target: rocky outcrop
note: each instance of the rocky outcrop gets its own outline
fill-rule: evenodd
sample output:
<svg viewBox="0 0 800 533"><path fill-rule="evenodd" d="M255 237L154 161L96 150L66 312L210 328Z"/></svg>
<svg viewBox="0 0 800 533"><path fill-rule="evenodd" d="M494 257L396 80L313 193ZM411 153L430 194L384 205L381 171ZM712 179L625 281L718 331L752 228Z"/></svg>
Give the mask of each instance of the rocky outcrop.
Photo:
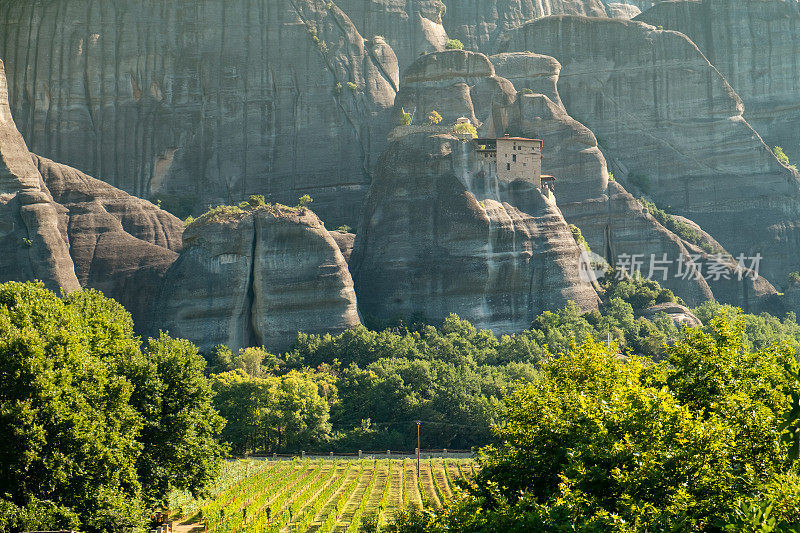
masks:
<svg viewBox="0 0 800 533"><path fill-rule="evenodd" d="M233 203L254 192L290 204L307 192L330 224L352 224L388 127L388 111L393 105L398 68L394 53L382 39L364 38L336 3L323 0L295 0L278 5L273 0L202 0L187 6L180 2L123 0L109 3L86 0L39 2L11 0L0 11L0 54L7 62L12 101L19 127L32 151L108 180L113 185L141 197L162 199L165 206L182 215L205 209L209 203Z"/></svg>
<svg viewBox="0 0 800 533"><path fill-rule="evenodd" d="M179 258L168 271L155 306L153 328L169 330L171 334L190 339L204 351L222 343L234 349L263 345L274 351L289 349L299 331L311 333L338 332L359 324L355 295L347 265L336 243L317 216L312 211L278 206L264 206L248 209L229 208L214 216L207 215L188 226L184 233L183 248Z"/></svg>
<svg viewBox="0 0 800 533"><path fill-rule="evenodd" d="M762 256L761 273L772 279L784 279L788 272L796 269L799 240L796 231L800 217L800 190L797 173L781 165L742 116L743 106L738 96L692 42L680 33L660 30L639 22L566 16L537 20L509 33L507 50L534 50L557 58L562 66L557 88L569 114L593 130L617 177L670 210L699 224L734 255Z"/></svg>
<svg viewBox="0 0 800 533"><path fill-rule="evenodd" d="M662 261L665 255L672 262L668 272L657 280L693 306L713 297L752 310L759 309L764 299L776 292L766 280L732 274L735 267L725 260L726 278L706 280L704 276L687 275L679 263L681 259L694 257L699 271L704 272L703 265L716 260L703 250L697 249L664 227L617 183L610 183L605 159L591 130L569 115L562 105L557 86L561 65L551 57L527 53L498 54L487 59L482 54L449 51L424 57L406 71L398 97L398 107L441 104L444 116L452 120L466 108L475 118L484 137L506 133L543 139L544 145L543 171L556 176L556 199L566 221L580 227L591 248L612 264L626 269L620 258L636 258L644 274L648 276L650 259ZM417 126L397 129L389 138L396 140L395 132L436 134L436 127ZM503 75L507 75L522 88L517 91Z"/></svg>
<svg viewBox="0 0 800 533"><path fill-rule="evenodd" d="M443 18L444 26L449 36L461 40L466 48L484 52L491 52L495 50L496 39L507 30L518 27L530 20L552 15L566 14L596 16L606 16L607 12L602 0L508 0L504 1L492 0L458 0L447 3L447 11Z"/></svg>
<svg viewBox="0 0 800 533"><path fill-rule="evenodd" d="M0 61L0 247L3 251L0 261L0 281L24 281L36 279L43 281L48 288L71 290L79 288L70 256L64 209L55 203L43 183L42 178L32 161L26 145L14 123L8 101L8 90L4 73L4 65Z"/></svg>
<svg viewBox="0 0 800 533"><path fill-rule="evenodd" d="M745 109L744 117L771 147L781 146L793 162L800 161L800 137L797 133L797 125L800 120L800 73L797 62L800 51L800 6L796 1L772 0L754 2L745 0L661 1L636 19L650 24L682 32L690 38L721 73L744 101Z"/></svg>
<svg viewBox="0 0 800 533"><path fill-rule="evenodd" d="M54 200L66 210L69 251L80 286L101 290L105 295L121 302L132 315L139 331L149 317L150 309L161 280L169 266L177 259L182 240L183 222L147 201L133 197L122 191L69 167L33 155L33 160Z"/></svg>
<svg viewBox="0 0 800 533"><path fill-rule="evenodd" d="M693 314L690 309L682 305L675 303L664 303L657 304L648 308L644 311L643 316L653 321L657 318L659 314L664 313L672 320L676 327L686 326L691 328L704 326L702 321Z"/></svg>
<svg viewBox="0 0 800 533"><path fill-rule="evenodd" d="M406 67L422 54L444 50L448 36L442 24L442 16L446 11L444 3L440 0L337 0L336 5L343 10L364 37L382 36L394 51L402 68Z"/></svg>
<svg viewBox="0 0 800 533"><path fill-rule="evenodd" d="M355 239L355 233L333 230L329 232L339 248L345 260L349 262Z"/></svg>
<svg viewBox="0 0 800 533"><path fill-rule="evenodd" d="M526 329L536 315L545 310L563 307L569 300L576 301L584 310L597 307L597 297L591 285L578 277L580 251L552 197L548 198L526 183L499 184L489 176L478 174L474 146L449 135L414 133L396 139L381 157L378 172L368 195L350 263L362 312L366 319L388 320L413 317L438 323L454 312L478 326L501 333Z"/></svg>
<svg viewBox="0 0 800 533"><path fill-rule="evenodd" d="M609 3L606 7L609 18L616 18L628 20L634 18L641 13L641 9L640 9L634 5L623 3Z"/></svg>

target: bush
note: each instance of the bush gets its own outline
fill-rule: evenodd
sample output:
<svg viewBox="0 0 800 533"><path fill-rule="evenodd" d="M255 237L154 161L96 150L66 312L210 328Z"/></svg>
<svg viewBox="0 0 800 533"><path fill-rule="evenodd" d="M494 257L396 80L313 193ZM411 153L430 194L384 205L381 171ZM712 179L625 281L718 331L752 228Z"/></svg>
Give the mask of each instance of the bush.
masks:
<svg viewBox="0 0 800 533"><path fill-rule="evenodd" d="M448 50L463 50L464 46L462 42L460 40L456 39L448 39L445 48Z"/></svg>
<svg viewBox="0 0 800 533"><path fill-rule="evenodd" d="M780 163L792 169L797 170L797 166L790 163L789 157L785 153L782 147L777 146L773 148L773 152Z"/></svg>
<svg viewBox="0 0 800 533"><path fill-rule="evenodd" d="M473 138L477 138L477 130L474 125L469 122L463 123L458 123L454 125L453 130L454 133L465 135L469 135Z"/></svg>
<svg viewBox="0 0 800 533"><path fill-rule="evenodd" d="M411 125L412 121L412 115L408 113L403 109L402 108L401 115L401 125L406 126Z"/></svg>
<svg viewBox="0 0 800 533"><path fill-rule="evenodd" d="M296 208L301 214L304 213L308 205L314 201L311 196L307 194L303 194L298 200L298 204Z"/></svg>
<svg viewBox="0 0 800 533"><path fill-rule="evenodd" d="M699 247L708 253L712 254L724 252L723 251L707 242L700 231L656 206L655 204L642 198L637 199L641 205L648 210L651 215L661 224L684 240Z"/></svg>
<svg viewBox="0 0 800 533"><path fill-rule="evenodd" d="M442 120L442 116L435 110L434 110L429 114L428 119L429 126L430 125L435 125L439 124Z"/></svg>
<svg viewBox="0 0 800 533"><path fill-rule="evenodd" d="M588 253L592 253L588 243L583 236L580 229L574 224L569 224L569 228L574 238L576 243L580 247L584 249Z"/></svg>

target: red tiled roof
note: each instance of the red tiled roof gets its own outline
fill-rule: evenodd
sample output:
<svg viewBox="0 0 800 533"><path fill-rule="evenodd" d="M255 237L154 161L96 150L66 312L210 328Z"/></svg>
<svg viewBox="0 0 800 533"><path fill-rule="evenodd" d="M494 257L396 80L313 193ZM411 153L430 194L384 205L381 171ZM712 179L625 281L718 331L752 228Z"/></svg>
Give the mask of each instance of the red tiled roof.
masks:
<svg viewBox="0 0 800 533"><path fill-rule="evenodd" d="M500 137L496 139L499 140L507 140L526 141L537 141L542 143L544 142L540 139L529 138L517 137L509 137L503 136L505 137Z"/></svg>

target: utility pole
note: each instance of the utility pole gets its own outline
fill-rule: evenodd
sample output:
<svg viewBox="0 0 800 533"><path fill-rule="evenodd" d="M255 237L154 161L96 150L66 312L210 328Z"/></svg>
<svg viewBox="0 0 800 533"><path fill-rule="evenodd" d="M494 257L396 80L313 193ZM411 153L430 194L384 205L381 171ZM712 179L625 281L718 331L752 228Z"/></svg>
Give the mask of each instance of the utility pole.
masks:
<svg viewBox="0 0 800 533"><path fill-rule="evenodd" d="M416 420L417 428L417 479L419 479L420 473L420 456L421 452L420 443L420 430L421 420Z"/></svg>

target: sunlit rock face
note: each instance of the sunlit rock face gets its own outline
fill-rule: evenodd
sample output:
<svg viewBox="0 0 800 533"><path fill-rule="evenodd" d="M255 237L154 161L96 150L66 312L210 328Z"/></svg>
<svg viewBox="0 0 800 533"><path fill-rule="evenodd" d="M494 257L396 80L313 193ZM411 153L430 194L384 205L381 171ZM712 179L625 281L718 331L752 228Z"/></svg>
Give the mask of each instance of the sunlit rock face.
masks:
<svg viewBox="0 0 800 533"><path fill-rule="evenodd" d="M479 172L474 146L449 135L420 132L397 137L382 156L376 178L369 192L350 261L362 314L367 319L387 320L416 317L438 323L454 312L478 326L501 333L526 329L534 317L545 310L563 307L571 299L585 310L596 308L598 300L592 285L579 277L579 250L553 198L544 196L539 190L524 182L500 183L496 177Z"/></svg>
<svg viewBox="0 0 800 533"><path fill-rule="evenodd" d="M393 105L398 69L396 55L383 39L361 36L345 12L326 0L301 0L285 3L264 0L138 1L95 2L88 0L41 2L10 0L0 12L0 56L6 60L13 108L20 128L32 151L104 179L113 185L142 197L163 199L163 205L183 216L204 211L209 203L233 203L253 193L266 194L270 199L290 204L307 192L315 199L315 208L330 222L354 225L360 203L389 126L386 115Z"/></svg>
<svg viewBox="0 0 800 533"><path fill-rule="evenodd" d="M165 272L176 259L180 250L184 225L181 220L145 200L137 198L77 170L34 155L33 160L53 198L66 212L69 251L80 286L101 290L105 295L118 301L130 312L139 331L149 318L152 303Z"/></svg>
<svg viewBox="0 0 800 533"><path fill-rule="evenodd" d="M443 22L449 36L461 40L467 49L489 52L494 51L497 38L505 31L519 26L531 20L552 15L568 14L605 17L608 13L602 0L459 0L448 2Z"/></svg>
<svg viewBox="0 0 800 533"><path fill-rule="evenodd" d="M208 222L197 222L189 226L184 234L183 249L178 259L168 271L154 309L153 328L168 329L171 334L190 339L203 349L210 349L220 343L235 349L250 346L264 346L273 351L287 350L296 339L298 331L313 333L335 333L360 324L352 281L344 258L336 242L316 215L309 210L267 206Z"/></svg>
<svg viewBox="0 0 800 533"><path fill-rule="evenodd" d="M0 256L0 282L13 281L41 280L49 288L71 290L79 288L69 250L65 209L54 201L43 182L41 175L34 164L27 147L14 122L8 100L8 91L3 64L0 60L0 248L3 252Z"/></svg>
<svg viewBox="0 0 800 533"><path fill-rule="evenodd" d="M800 122L800 70L796 61L800 53L800 5L796 1L774 0L753 2L742 0L667 1L658 3L636 19L650 24L682 32L689 37L720 72L746 104L744 117L771 147L781 146L793 162L800 161L800 136L796 125Z"/></svg>
<svg viewBox="0 0 800 533"><path fill-rule="evenodd" d="M640 22L568 16L539 19L509 33L504 48L510 51L528 49L554 57L562 64L557 91L570 115L591 129L616 176L641 194L646 194L670 211L693 220L733 254L762 255L761 272L771 279L784 279L788 272L797 269L799 236L796 229L800 220L800 188L797 173L781 165L742 115L744 107L738 95L689 39L677 32L660 30Z"/></svg>

